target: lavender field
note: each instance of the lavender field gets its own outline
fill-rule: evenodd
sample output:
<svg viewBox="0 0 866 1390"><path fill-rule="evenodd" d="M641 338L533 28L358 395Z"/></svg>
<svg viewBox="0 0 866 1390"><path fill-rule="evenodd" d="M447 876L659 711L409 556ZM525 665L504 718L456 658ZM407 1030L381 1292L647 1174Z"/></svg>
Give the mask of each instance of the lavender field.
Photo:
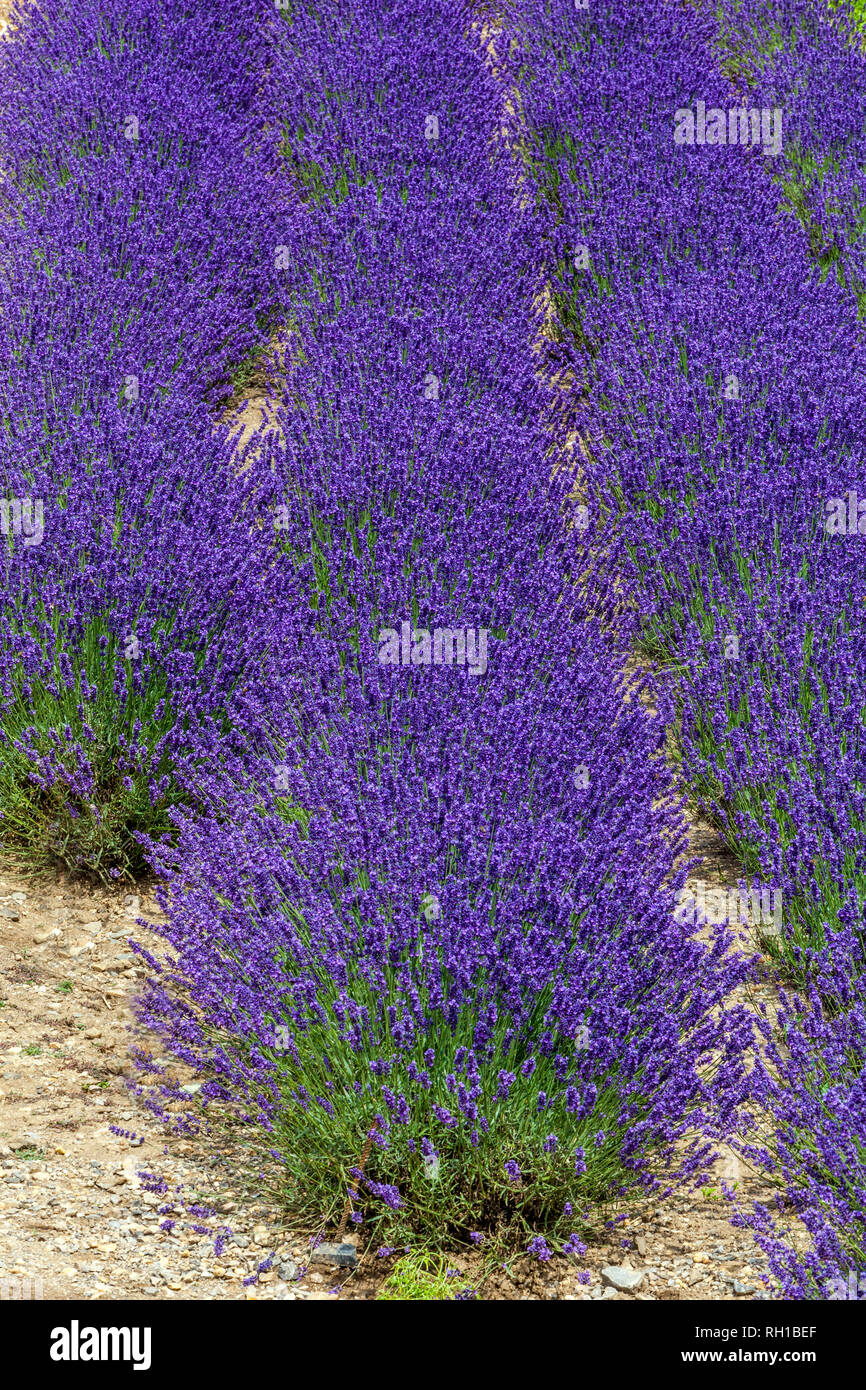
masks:
<svg viewBox="0 0 866 1390"><path fill-rule="evenodd" d="M599 1296L592 1250L619 1243L601 1284L652 1299L629 1215L709 1190L761 1262L755 1288L720 1285L725 1297L812 1301L866 1298L866 51L860 7L817 0L501 0L276 0L51 0L16 10L0 47L0 567L0 862L35 883L156 896L132 931L135 1119L113 1135L244 1145L306 1246L339 1293L364 1271L382 1299L487 1299L509 1261L573 1271L579 1296ZM219 1257L231 1234L211 1209L178 1199L164 1223L199 1222ZM708 894L696 825L715 837L729 867L722 896ZM265 1247L250 1286L276 1259Z"/></svg>

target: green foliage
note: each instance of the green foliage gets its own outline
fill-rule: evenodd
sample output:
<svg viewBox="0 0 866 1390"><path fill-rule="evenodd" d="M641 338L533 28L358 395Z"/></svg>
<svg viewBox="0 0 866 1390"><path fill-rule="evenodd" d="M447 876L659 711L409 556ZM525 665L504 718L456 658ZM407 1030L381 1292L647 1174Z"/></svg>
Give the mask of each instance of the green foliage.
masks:
<svg viewBox="0 0 866 1390"><path fill-rule="evenodd" d="M787 803L787 788L800 781L819 788L826 780L825 752L816 742L813 729L815 708L827 710L835 695L814 652L814 632L806 624L800 653L793 661L770 631L750 665L751 688L745 690L737 663L731 665L729 677L722 666L719 691L723 705L722 719L696 709L692 731L698 755L689 761L705 770L692 774L688 788L698 809L712 820L749 877L763 874L763 835L778 843L784 856L790 846L796 848L797 827ZM643 655L676 668L685 629L696 630L708 647L723 644L726 633L737 633L743 596L770 590L771 575L759 553L743 554L735 544L730 560L724 563L715 549L685 590L672 591L667 610L647 625L638 646ZM791 983L806 984L802 953L821 950L841 925L840 916L850 885L855 885L861 903L866 902L866 879L858 870L854 842L845 852L841 877L819 853L814 858L810 884L785 904L782 932L759 932L758 944ZM771 777L758 772L774 754L774 745L757 731L754 718L757 707L772 707L783 679L792 696L790 715L803 736L786 765L775 764ZM866 818L852 815L859 835L866 835ZM726 772L739 771L729 779L732 790L726 794L721 781ZM756 772L749 780L742 776L743 761ZM744 729L750 736L744 752L740 736ZM682 746L676 747L676 762L683 766ZM675 724L679 739L680 710ZM847 620L840 614L839 631Z"/></svg>
<svg viewBox="0 0 866 1390"><path fill-rule="evenodd" d="M402 1123L391 1125L387 1147L371 1146L357 1203L364 1211L368 1236L393 1246L423 1245L443 1251L468 1241L469 1231L480 1230L512 1247L543 1231L550 1239L567 1238L581 1224L565 1209L603 1206L614 1192L625 1201L637 1181L633 1167L621 1157L621 1137L644 1106L648 1116L654 1099L636 1100L627 1122L622 1120L622 1098L615 1074L594 1078L599 1091L591 1111L581 1118L569 1111L556 1076L554 1056L541 1056L524 1041L541 1035L548 1002L543 995L520 1037L513 1037L504 1017L497 1025L489 1055L480 1065L478 1107L490 1125L474 1134L462 1118L452 1127L435 1119L431 1106L453 1113L457 1108L449 1074L459 1072L456 1050L472 1048L478 1005L465 1003L453 1027L435 1013L410 1053L392 1041L389 1024L365 1028L362 1043L353 1047L340 1020L340 992L332 980L321 979L321 1007L303 1031L296 1029L289 1053L277 1056L281 1097L273 1142L286 1165L286 1206L304 1220L338 1219L377 1115L389 1113L384 1091L406 1097L408 1111ZM381 1001L355 971L346 991L372 1020L380 1016ZM401 1203L396 1209L366 1187L366 1179L398 1189ZM423 1157L423 1140L432 1139L439 1160L430 1167ZM499 1095L501 1071L515 1074L509 1094ZM387 994L400 1016L400 992L394 978ZM411 1078L409 1066L429 1075L429 1089ZM575 1150L584 1150L586 1171L575 1174ZM537 1104L540 1091L558 1099L543 1109ZM521 1177L514 1182L506 1172L506 1163L516 1163ZM532 1051L536 1067L525 1076L521 1069ZM633 1079L631 1095L641 1096L640 1078ZM380 1076L384 1059L390 1060L385 1086ZM574 1040L561 1039L561 1049L574 1048ZM559 1136L554 1148L545 1144L551 1134Z"/></svg>
<svg viewBox="0 0 866 1390"><path fill-rule="evenodd" d="M440 1255L426 1250L409 1253L397 1261L393 1270L376 1295L376 1301L452 1301L458 1291L466 1292L462 1285L458 1285L454 1275L449 1275L447 1261Z"/></svg>
<svg viewBox="0 0 866 1390"><path fill-rule="evenodd" d="M175 724L164 673L156 667L143 679L105 621L96 618L77 641L66 640L58 622L56 647L49 653L41 642L47 662L39 676L19 674L12 697L0 709L0 822L4 843L21 851L35 868L57 862L105 881L112 877L132 878L145 867L136 834L159 836L170 831L169 809L179 798L163 741ZM161 777L167 780L167 789L156 797L151 790ZM64 679L65 656L70 664L72 680ZM5 640L13 646L17 637L10 631Z"/></svg>

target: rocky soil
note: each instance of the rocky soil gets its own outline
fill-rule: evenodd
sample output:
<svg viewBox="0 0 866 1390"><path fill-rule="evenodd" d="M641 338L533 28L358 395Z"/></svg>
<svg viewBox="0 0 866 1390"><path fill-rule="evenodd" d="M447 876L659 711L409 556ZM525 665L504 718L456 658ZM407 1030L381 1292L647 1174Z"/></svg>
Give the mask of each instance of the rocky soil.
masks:
<svg viewBox="0 0 866 1390"><path fill-rule="evenodd" d="M296 1292L278 1272L294 1280L302 1251L274 1208L247 1195L251 1177L241 1158L230 1159L224 1141L169 1139L125 1084L137 1071L129 1055L134 1042L152 1052L153 1044L140 1038L130 1005L143 971L126 943L130 933L147 942L148 934L134 924L139 913L160 920L154 900L105 889L87 890L58 878L34 881L10 872L0 875L0 1282L26 1279L47 1298L217 1298L314 1296L322 1275L311 1273ZM161 1210L177 1195L220 1208L214 1218L198 1220L180 1211L170 1231L160 1227L175 1214ZM272 1251L278 1258L252 1291L242 1283ZM233 1235L221 1258L214 1256L215 1233L228 1226ZM157 1194L140 1174L155 1173L170 1189ZM169 1074L195 1089L197 1083L175 1066ZM193 1225L210 1227L208 1234L194 1232ZM114 1125L133 1138L111 1132Z"/></svg>

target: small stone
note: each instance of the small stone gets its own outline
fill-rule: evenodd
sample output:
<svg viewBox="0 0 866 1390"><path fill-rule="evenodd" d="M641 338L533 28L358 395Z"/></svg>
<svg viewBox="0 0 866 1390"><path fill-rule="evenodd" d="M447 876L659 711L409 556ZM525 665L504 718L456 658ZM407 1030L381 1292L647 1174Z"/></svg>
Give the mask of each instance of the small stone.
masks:
<svg viewBox="0 0 866 1390"><path fill-rule="evenodd" d="M298 1266L292 1259L285 1259L280 1262L277 1270L279 1279L288 1284L296 1280L298 1271Z"/></svg>
<svg viewBox="0 0 866 1390"><path fill-rule="evenodd" d="M238 1234L234 1234L228 1243L236 1245L243 1249L247 1248L250 1243L249 1237Z"/></svg>
<svg viewBox="0 0 866 1390"><path fill-rule="evenodd" d="M317 1246L310 1256L310 1265L320 1264L333 1265L340 1267L354 1268L358 1264L357 1251L354 1245L344 1242L338 1245L333 1243L323 1243Z"/></svg>
<svg viewBox="0 0 866 1390"><path fill-rule="evenodd" d="M629 1292L639 1287L644 1278L644 1270L637 1271L623 1266L607 1266L602 1269L601 1273L603 1284L615 1290Z"/></svg>
<svg viewBox="0 0 866 1390"><path fill-rule="evenodd" d="M36 931L33 935L33 943L39 945L44 944L60 935L59 930L55 929Z"/></svg>
<svg viewBox="0 0 866 1390"><path fill-rule="evenodd" d="M752 1295L755 1291L753 1287L745 1284L740 1280L735 1278L733 1281L733 1292L738 1295Z"/></svg>
<svg viewBox="0 0 866 1390"><path fill-rule="evenodd" d="M635 1239L635 1244L639 1254L643 1257L646 1257L647 1245L646 1237L642 1235L637 1235Z"/></svg>

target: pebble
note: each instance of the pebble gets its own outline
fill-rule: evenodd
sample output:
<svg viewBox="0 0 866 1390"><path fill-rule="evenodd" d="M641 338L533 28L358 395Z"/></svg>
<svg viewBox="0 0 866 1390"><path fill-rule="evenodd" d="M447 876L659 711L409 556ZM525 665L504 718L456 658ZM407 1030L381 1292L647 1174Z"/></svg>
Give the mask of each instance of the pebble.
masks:
<svg viewBox="0 0 866 1390"><path fill-rule="evenodd" d="M358 1262L357 1251L354 1245L345 1242L338 1245L330 1242L322 1242L312 1252L310 1256L310 1266L322 1264L340 1267L355 1267Z"/></svg>
<svg viewBox="0 0 866 1390"><path fill-rule="evenodd" d="M615 1290L630 1292L638 1288L644 1280L645 1270L634 1270L626 1266L607 1266L602 1269L601 1274L603 1283Z"/></svg>

